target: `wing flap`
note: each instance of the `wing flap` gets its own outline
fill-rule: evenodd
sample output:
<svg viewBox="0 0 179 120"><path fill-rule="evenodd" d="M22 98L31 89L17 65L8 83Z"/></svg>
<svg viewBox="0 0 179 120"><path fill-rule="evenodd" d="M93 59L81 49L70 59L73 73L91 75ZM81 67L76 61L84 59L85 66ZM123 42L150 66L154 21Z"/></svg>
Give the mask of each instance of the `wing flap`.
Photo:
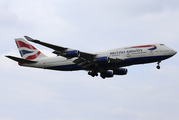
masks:
<svg viewBox="0 0 179 120"><path fill-rule="evenodd" d="M80 57L92 62L94 59L96 55L96 54L87 53L85 52L80 52Z"/></svg>
<svg viewBox="0 0 179 120"><path fill-rule="evenodd" d="M91 62L87 60L82 58L79 58L73 61L73 62L78 65L85 69L95 64L93 63L95 62Z"/></svg>

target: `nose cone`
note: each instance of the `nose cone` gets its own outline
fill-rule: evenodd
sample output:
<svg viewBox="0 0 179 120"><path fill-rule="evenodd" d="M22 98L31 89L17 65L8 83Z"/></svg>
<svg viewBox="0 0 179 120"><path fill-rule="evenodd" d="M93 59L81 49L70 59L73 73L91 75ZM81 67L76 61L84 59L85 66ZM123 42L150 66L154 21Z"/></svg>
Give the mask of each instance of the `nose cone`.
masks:
<svg viewBox="0 0 179 120"><path fill-rule="evenodd" d="M177 54L177 51L174 50L174 55Z"/></svg>

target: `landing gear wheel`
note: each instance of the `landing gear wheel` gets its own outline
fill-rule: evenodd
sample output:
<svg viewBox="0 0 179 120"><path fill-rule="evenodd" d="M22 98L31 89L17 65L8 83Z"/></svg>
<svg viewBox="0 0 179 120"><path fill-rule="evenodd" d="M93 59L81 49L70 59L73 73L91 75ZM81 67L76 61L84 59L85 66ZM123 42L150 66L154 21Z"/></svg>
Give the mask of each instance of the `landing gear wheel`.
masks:
<svg viewBox="0 0 179 120"><path fill-rule="evenodd" d="M155 67L158 69L160 69L160 66Z"/></svg>
<svg viewBox="0 0 179 120"><path fill-rule="evenodd" d="M98 76L98 73L96 71L95 76Z"/></svg>
<svg viewBox="0 0 179 120"><path fill-rule="evenodd" d="M98 76L98 73L94 71L89 71L88 74L89 75L93 77Z"/></svg>
<svg viewBox="0 0 179 120"><path fill-rule="evenodd" d="M88 75L91 75L91 72L89 70Z"/></svg>
<svg viewBox="0 0 179 120"><path fill-rule="evenodd" d="M106 78L103 74L102 72L101 75L100 73L101 78L105 79Z"/></svg>
<svg viewBox="0 0 179 120"><path fill-rule="evenodd" d="M162 61L160 61L156 64L158 64L156 68L159 69L160 69L160 62Z"/></svg>

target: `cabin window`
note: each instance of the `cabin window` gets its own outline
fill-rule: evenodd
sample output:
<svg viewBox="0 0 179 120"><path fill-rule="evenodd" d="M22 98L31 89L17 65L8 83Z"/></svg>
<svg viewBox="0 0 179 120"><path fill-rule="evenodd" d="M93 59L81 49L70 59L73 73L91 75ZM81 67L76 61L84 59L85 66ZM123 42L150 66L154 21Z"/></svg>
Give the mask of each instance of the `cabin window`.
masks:
<svg viewBox="0 0 179 120"><path fill-rule="evenodd" d="M169 50L164 50L164 52L169 52Z"/></svg>

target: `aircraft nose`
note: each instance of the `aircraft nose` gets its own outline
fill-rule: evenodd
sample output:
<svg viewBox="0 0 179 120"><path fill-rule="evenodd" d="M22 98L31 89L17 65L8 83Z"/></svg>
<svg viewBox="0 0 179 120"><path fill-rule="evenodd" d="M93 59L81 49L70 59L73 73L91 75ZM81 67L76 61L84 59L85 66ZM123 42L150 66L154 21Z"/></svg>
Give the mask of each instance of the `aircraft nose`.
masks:
<svg viewBox="0 0 179 120"><path fill-rule="evenodd" d="M174 55L178 53L176 52L178 51L174 50Z"/></svg>

